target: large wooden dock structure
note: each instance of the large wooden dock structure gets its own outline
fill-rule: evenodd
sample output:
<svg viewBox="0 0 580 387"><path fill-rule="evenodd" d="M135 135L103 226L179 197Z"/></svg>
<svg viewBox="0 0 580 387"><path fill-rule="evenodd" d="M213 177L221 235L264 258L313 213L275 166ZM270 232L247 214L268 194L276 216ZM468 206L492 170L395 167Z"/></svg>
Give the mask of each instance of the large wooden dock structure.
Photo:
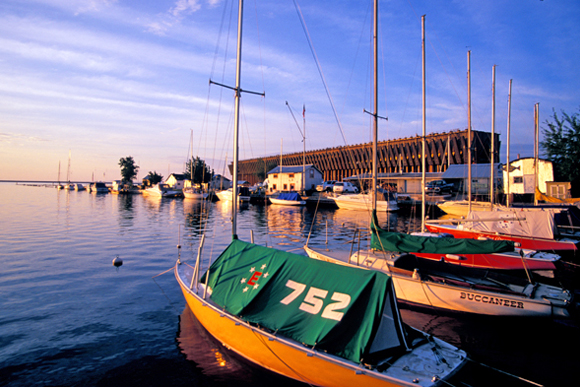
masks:
<svg viewBox="0 0 580 387"><path fill-rule="evenodd" d="M369 173L372 169L372 148L371 143L364 143L355 145L314 150L305 152L305 164L315 164L323 173L324 180L341 180L347 177L363 173ZM426 135L426 172L444 172L450 164L467 164L467 142L468 129ZM378 142L378 173L397 173L421 172L421 136ZM270 156L239 161L239 179L248 181L253 184L264 180L268 171L279 165L282 158L282 165L303 165L303 152L297 152L288 154ZM472 163L490 163L491 133L471 130ZM500 145L499 134L495 134L494 162L499 162L499 153Z"/></svg>

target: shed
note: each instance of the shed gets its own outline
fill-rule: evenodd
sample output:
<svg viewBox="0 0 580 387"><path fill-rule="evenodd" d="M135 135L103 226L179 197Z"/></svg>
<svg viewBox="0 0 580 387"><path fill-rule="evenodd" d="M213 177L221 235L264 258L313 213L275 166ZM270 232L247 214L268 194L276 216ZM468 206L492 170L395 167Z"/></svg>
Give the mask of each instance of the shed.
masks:
<svg viewBox="0 0 580 387"><path fill-rule="evenodd" d="M491 165L489 163L485 164L471 164L471 177L472 181L471 188L473 194L489 194L490 188ZM465 164L453 164L442 174L441 178L449 182L454 184L456 189L461 192L466 192L468 185L468 169L469 165ZM495 182L495 187L499 187L503 186L502 169L502 164L496 162L494 165L495 170L494 174Z"/></svg>

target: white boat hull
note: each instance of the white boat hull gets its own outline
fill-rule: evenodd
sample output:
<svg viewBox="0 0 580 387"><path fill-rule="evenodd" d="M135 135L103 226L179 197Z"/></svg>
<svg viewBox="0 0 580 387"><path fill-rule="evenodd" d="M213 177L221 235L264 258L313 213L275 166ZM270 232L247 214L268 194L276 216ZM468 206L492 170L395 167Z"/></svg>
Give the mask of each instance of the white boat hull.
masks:
<svg viewBox="0 0 580 387"><path fill-rule="evenodd" d="M185 190L183 190L183 194L185 198L190 199L199 200L203 200L207 199L208 195L207 193L192 192Z"/></svg>
<svg viewBox="0 0 580 387"><path fill-rule="evenodd" d="M275 205L294 206L304 206L307 202L303 200L298 201L296 200L286 200L274 198L269 198L270 202Z"/></svg>
<svg viewBox="0 0 580 387"><path fill-rule="evenodd" d="M439 283L421 278L420 274L392 267L394 260L388 258L387 254L366 251L353 255L350 259L343 253L334 255L330 250L314 249L306 246L305 249L309 257L338 264L352 265L385 272L392 277L398 301L421 306L444 309L451 311L494 316L545 317L569 317L568 302L561 302L563 298L571 301L571 297L562 297L562 289L542 284L538 284L529 297L522 295L480 290L463 286L456 286L449 283Z"/></svg>
<svg viewBox="0 0 580 387"><path fill-rule="evenodd" d="M338 207L340 209L344 209L362 211L372 211L372 204L371 195L365 194L356 194L354 195L342 195L332 198ZM386 201L382 200L377 200L377 212L385 212L398 211L399 209L397 201L395 200Z"/></svg>

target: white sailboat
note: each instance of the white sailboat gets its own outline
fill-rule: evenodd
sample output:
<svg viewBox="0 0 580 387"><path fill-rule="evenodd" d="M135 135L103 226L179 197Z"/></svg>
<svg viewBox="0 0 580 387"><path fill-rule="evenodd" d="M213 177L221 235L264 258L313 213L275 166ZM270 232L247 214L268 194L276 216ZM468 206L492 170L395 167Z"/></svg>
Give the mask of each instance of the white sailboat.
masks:
<svg viewBox="0 0 580 387"><path fill-rule="evenodd" d="M71 156L71 152L69 149L69 154L67 170L67 183L63 185L63 189L68 190L74 190L74 186L70 181L70 172Z"/></svg>
<svg viewBox="0 0 580 387"><path fill-rule="evenodd" d="M239 355L271 371L316 386L435 386L453 376L466 362L465 352L429 335L402 324L389 277L382 273L320 262L298 255L241 241L237 236L237 200L232 200L232 242L202 277L201 272L202 238L195 267L177 261L175 275L191 311L212 336ZM233 188L231 196L236 197L237 185L238 135L240 87L242 13L244 4L239 2L237 66L235 93L235 118Z"/></svg>
<svg viewBox="0 0 580 387"><path fill-rule="evenodd" d="M182 192L186 199L201 200L207 199L208 193L200 189L193 186L194 175L193 156L193 131L191 131L190 139L191 155L190 166L190 170L191 186L183 189Z"/></svg>

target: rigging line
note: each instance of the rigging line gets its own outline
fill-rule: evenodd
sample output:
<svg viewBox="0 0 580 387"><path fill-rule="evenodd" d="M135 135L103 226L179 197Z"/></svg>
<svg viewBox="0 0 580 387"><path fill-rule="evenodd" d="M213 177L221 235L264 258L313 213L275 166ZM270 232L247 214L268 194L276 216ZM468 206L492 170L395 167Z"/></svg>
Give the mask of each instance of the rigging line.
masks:
<svg viewBox="0 0 580 387"><path fill-rule="evenodd" d="M262 90L265 90L265 82L264 71L263 58L261 48L261 40L260 27L258 22L259 18L258 17L257 3L258 2L254 1L254 8L256 16L255 15L256 21L256 25L258 41L258 48L260 64L260 72L262 80ZM267 131L266 122L266 110L265 97L262 100L263 125L264 135L264 152L267 148L267 142L266 129Z"/></svg>
<svg viewBox="0 0 580 387"><path fill-rule="evenodd" d="M229 21L227 31L227 35L225 39L225 46L223 63L222 67L221 82L224 82L225 74L225 70L227 62L227 55L229 48L229 38L232 26L233 10L233 1L231 4ZM213 159L216 160L216 155L217 143L219 135L219 130L221 113L221 109L223 97L223 88L219 88L220 92L219 91L218 106L217 119L215 125L215 130ZM220 26L220 34L216 46L215 57L217 62L217 57L221 40L222 28ZM222 17L222 27L225 21L227 7L224 7L224 11ZM209 97L211 90L211 80L209 83L210 85L208 91L208 110L209 108ZM213 67L210 76L210 81L213 74ZM219 166L217 167L221 166L221 162Z"/></svg>
<svg viewBox="0 0 580 387"><path fill-rule="evenodd" d="M316 53L312 43L310 35L304 20L302 12L296 0L293 0L295 7L299 17L300 22L307 39L310 49L315 61L317 68L325 89L326 94L329 99L333 113L339 127L344 143L347 144L346 138L339 118L331 95L323 73Z"/></svg>

